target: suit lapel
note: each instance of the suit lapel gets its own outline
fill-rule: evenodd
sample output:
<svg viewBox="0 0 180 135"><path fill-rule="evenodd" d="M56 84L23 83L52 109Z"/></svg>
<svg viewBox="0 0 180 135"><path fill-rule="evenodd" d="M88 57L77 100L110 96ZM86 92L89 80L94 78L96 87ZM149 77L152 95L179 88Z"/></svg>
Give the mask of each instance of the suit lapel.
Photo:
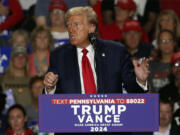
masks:
<svg viewBox="0 0 180 135"><path fill-rule="evenodd" d="M108 72L107 65L108 55L108 51L105 46L104 46L102 41L98 40L97 39L96 52L97 50L96 61L96 69L97 79L98 89L98 93L106 93L106 85L108 78ZM80 75L78 61L77 55L77 51L75 46L70 46L72 51L67 51L68 54L65 56L67 56L66 63L68 63L69 64L65 66L67 67L71 67L67 70L69 71L68 76L71 76L72 78L68 85L71 85L73 90L74 90L73 93L81 93L81 88Z"/></svg>
<svg viewBox="0 0 180 135"><path fill-rule="evenodd" d="M65 56L67 56L66 63L68 63L68 66L66 67L70 67L68 69L68 75L71 79L69 83L71 84L68 84L73 91L73 93L81 93L81 88L80 77L79 68L77 55L77 51L75 46L70 46L72 51L67 51L68 54Z"/></svg>
<svg viewBox="0 0 180 135"><path fill-rule="evenodd" d="M98 93L106 93L105 91L106 85L105 87L108 77L108 71L107 66L108 68L107 64L108 54L107 50L108 51L103 44L103 42L101 42L98 40L97 39L96 50L97 51L96 54L97 52L96 57L96 69L98 89Z"/></svg>

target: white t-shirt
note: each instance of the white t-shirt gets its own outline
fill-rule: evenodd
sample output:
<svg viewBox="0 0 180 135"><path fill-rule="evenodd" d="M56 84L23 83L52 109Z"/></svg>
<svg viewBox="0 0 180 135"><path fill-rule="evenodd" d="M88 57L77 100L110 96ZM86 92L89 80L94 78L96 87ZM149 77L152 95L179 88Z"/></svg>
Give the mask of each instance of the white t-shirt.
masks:
<svg viewBox="0 0 180 135"><path fill-rule="evenodd" d="M54 48L58 47L59 46L69 42L69 36L68 31L64 32L51 32L52 35L54 40Z"/></svg>

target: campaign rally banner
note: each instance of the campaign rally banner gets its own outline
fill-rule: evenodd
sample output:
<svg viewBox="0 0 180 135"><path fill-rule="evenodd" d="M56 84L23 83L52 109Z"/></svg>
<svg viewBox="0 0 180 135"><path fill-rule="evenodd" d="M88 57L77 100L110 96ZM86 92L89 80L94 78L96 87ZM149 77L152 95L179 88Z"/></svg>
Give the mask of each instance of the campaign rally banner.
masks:
<svg viewBox="0 0 180 135"><path fill-rule="evenodd" d="M40 132L55 132L64 133L68 132L69 133L74 132L72 133L79 132L125 132L158 131L159 123L159 103L158 94L62 94L58 95L39 95L39 126Z"/></svg>

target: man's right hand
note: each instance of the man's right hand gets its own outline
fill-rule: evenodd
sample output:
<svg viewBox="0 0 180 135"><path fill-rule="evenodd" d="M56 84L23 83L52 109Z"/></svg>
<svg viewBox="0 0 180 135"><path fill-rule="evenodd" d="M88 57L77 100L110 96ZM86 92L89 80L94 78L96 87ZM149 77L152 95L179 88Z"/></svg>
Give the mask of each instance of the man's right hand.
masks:
<svg viewBox="0 0 180 135"><path fill-rule="evenodd" d="M45 75L44 82L44 83L47 93L52 92L50 91L54 90L56 84L58 80L58 75L53 73L54 72L49 72Z"/></svg>

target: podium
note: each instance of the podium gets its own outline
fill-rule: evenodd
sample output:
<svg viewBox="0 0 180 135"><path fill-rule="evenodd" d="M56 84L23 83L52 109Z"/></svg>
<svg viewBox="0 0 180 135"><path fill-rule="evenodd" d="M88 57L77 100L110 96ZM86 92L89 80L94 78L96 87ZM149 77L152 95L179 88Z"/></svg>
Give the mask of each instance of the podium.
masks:
<svg viewBox="0 0 180 135"><path fill-rule="evenodd" d="M98 132L102 133L107 132L147 132L158 131L159 125L159 98L158 94L59 94L55 95L39 95L39 131L42 132L68 133L73 133Z"/></svg>

